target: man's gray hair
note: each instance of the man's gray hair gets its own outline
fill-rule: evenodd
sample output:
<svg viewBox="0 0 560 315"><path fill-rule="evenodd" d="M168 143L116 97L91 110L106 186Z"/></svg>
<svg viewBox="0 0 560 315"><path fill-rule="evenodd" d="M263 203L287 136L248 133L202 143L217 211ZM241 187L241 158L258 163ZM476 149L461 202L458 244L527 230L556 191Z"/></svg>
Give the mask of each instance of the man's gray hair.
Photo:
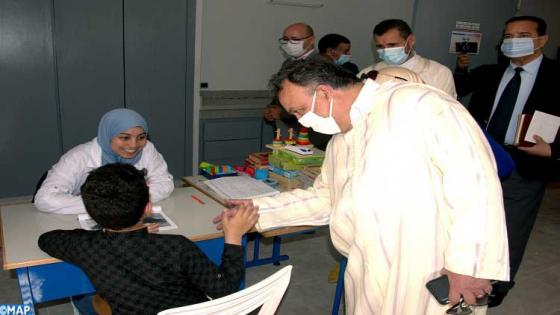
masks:
<svg viewBox="0 0 560 315"><path fill-rule="evenodd" d="M270 79L269 84L275 95L282 89L284 80L288 81L299 86L310 87L310 93L318 84L326 84L336 89L353 85L361 81L352 73L345 69L330 62L317 60L295 60L287 63Z"/></svg>

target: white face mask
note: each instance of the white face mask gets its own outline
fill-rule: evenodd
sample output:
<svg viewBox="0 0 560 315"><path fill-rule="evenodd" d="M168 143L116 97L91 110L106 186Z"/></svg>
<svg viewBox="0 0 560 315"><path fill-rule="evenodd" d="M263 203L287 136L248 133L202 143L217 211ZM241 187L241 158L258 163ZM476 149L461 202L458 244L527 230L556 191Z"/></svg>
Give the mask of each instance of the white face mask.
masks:
<svg viewBox="0 0 560 315"><path fill-rule="evenodd" d="M297 58L301 56L305 53L305 49L303 48L304 42L304 40L300 40L296 42L298 43L293 43L290 41L281 45L281 47L287 55L291 56L292 57Z"/></svg>
<svg viewBox="0 0 560 315"><path fill-rule="evenodd" d="M316 98L316 92L315 90L313 97L311 108L311 110L305 114L298 120L300 124L308 128L311 128L315 131L320 133L332 135L333 134L340 133L341 131L340 127L337 124L332 115L333 107L333 98L331 98L330 102L329 117L322 117L314 113L314 110Z"/></svg>
<svg viewBox="0 0 560 315"><path fill-rule="evenodd" d="M508 38L504 39L501 45L501 49L505 56L511 58L522 57L527 56L533 54L535 49L533 40L536 38Z"/></svg>

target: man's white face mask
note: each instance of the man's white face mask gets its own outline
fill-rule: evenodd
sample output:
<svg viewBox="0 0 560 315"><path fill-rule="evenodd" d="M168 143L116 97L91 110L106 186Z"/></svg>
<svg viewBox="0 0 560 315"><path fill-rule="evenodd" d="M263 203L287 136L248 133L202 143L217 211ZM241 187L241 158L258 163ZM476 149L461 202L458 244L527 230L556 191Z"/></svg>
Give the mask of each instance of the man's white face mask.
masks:
<svg viewBox="0 0 560 315"><path fill-rule="evenodd" d="M295 44L291 41L282 44L281 47L285 52L288 55L292 57L297 58L301 56L305 53L304 44L304 40L298 40Z"/></svg>
<svg viewBox="0 0 560 315"><path fill-rule="evenodd" d="M333 107L333 99L331 96L330 102L329 117L322 117L314 113L314 110L316 98L316 92L315 90L313 97L311 106L311 110L305 114L298 120L300 124L308 128L311 128L315 131L321 133L331 135L342 132L332 115Z"/></svg>

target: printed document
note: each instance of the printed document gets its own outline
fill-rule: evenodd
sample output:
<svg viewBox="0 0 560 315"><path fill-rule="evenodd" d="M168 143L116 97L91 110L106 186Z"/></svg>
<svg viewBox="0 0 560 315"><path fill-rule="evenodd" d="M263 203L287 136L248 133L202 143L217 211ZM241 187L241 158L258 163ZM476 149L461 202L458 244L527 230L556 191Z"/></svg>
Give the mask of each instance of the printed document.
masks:
<svg viewBox="0 0 560 315"><path fill-rule="evenodd" d="M279 192L261 181L255 179L247 176L232 176L230 177L223 177L210 180L204 182L207 186L213 190L224 199L251 199L261 197L277 195Z"/></svg>

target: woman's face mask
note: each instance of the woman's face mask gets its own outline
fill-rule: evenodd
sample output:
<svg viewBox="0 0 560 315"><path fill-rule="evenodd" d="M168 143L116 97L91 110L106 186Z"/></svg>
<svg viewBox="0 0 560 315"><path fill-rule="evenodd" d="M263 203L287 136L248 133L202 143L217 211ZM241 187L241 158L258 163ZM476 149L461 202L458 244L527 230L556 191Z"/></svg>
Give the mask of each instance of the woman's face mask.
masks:
<svg viewBox="0 0 560 315"><path fill-rule="evenodd" d="M315 131L320 133L332 135L341 132L340 128L334 119L332 115L333 107L333 98L330 99L329 117L322 117L314 113L314 110L316 98L316 92L315 90L313 97L311 106L311 110L305 114L298 120L300 124L308 128L311 128Z"/></svg>
<svg viewBox="0 0 560 315"><path fill-rule="evenodd" d="M503 40L501 45L501 49L503 53L506 57L514 58L527 56L533 54L535 50L534 43L535 38L507 38Z"/></svg>

